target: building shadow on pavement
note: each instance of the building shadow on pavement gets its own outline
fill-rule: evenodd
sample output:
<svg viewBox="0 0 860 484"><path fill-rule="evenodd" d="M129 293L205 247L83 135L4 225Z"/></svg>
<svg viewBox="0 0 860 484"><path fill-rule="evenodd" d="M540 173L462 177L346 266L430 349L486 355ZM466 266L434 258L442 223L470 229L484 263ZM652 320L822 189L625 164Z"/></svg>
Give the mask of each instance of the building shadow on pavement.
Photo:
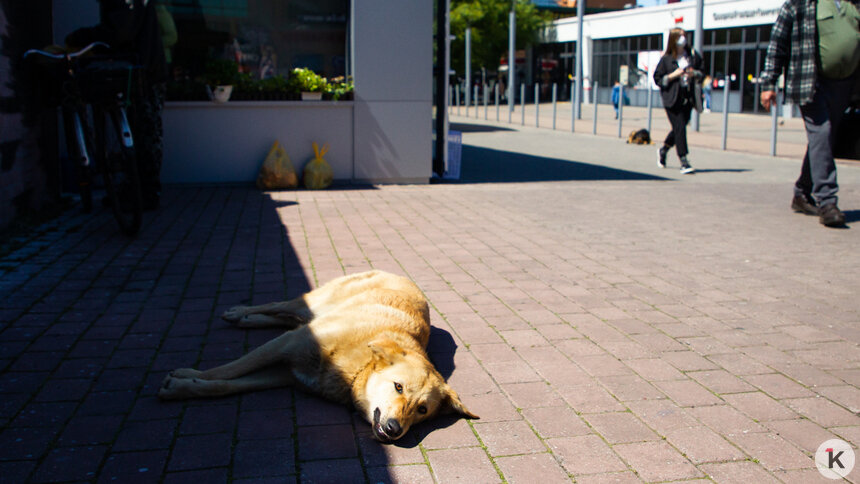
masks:
<svg viewBox="0 0 860 484"><path fill-rule="evenodd" d="M510 183L556 181L640 180L670 180L666 178L638 172L579 162L464 145L462 151L460 179L453 183Z"/></svg>
<svg viewBox="0 0 860 484"><path fill-rule="evenodd" d="M749 172L753 170L749 169L702 169L696 168L695 173L699 174L706 173L736 173Z"/></svg>
<svg viewBox="0 0 860 484"><path fill-rule="evenodd" d="M504 131L512 132L515 129L498 126L488 125L467 124L453 123L449 125L450 130L454 131L458 131L462 133L482 133Z"/></svg>

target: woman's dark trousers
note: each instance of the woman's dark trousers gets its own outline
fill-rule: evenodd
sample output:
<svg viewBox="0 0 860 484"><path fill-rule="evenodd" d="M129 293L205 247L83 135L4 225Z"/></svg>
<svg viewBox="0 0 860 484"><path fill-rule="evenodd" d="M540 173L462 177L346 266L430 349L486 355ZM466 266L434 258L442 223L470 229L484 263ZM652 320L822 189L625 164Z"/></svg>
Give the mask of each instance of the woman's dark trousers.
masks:
<svg viewBox="0 0 860 484"><path fill-rule="evenodd" d="M675 145L679 158L685 157L688 153L686 131L686 127L690 119L692 107L689 103L670 108L666 108L666 112L670 122L672 129L664 140L664 145L670 148Z"/></svg>

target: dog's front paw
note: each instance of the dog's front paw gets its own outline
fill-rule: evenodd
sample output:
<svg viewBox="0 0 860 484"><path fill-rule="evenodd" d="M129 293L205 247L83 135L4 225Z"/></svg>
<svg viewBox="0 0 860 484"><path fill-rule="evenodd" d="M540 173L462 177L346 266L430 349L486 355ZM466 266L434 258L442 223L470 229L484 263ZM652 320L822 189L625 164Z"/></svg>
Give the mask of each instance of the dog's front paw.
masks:
<svg viewBox="0 0 860 484"><path fill-rule="evenodd" d="M244 317L248 314L246 306L236 306L229 309L222 314L222 319L233 323L237 323Z"/></svg>
<svg viewBox="0 0 860 484"><path fill-rule="evenodd" d="M167 400L180 399L186 397L183 386L181 383L183 379L174 377L170 373L163 381L158 393L158 397L163 400Z"/></svg>
<svg viewBox="0 0 860 484"><path fill-rule="evenodd" d="M198 378L203 373L199 370L188 368L180 368L174 370L169 373L169 377L172 377L178 379Z"/></svg>

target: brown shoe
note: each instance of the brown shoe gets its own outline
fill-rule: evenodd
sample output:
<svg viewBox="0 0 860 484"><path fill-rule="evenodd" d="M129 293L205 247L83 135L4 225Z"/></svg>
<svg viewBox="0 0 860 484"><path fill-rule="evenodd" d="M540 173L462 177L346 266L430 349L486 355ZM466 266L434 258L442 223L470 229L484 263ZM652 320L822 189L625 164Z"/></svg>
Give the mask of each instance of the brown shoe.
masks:
<svg viewBox="0 0 860 484"><path fill-rule="evenodd" d="M845 226L845 216L833 202L819 207L819 213L820 223L828 227L841 227Z"/></svg>
<svg viewBox="0 0 860 484"><path fill-rule="evenodd" d="M798 213L802 213L808 215L818 215L819 213L818 208L812 200L802 195L794 196L792 200L791 205L792 210Z"/></svg>

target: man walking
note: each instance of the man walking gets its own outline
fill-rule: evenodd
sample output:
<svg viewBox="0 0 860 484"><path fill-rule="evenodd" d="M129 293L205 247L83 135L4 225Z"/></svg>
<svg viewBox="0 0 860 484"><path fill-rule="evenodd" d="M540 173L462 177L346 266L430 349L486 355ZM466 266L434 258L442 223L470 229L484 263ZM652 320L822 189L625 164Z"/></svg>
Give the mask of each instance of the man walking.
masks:
<svg viewBox="0 0 860 484"><path fill-rule="evenodd" d="M776 101L774 86L778 77L786 70L786 96L800 107L808 137L807 153L804 157L800 176L795 184L791 208L797 212L819 216L821 223L829 227L844 226L845 217L836 204L838 188L835 163L832 151L835 135L852 93L860 81L857 70L860 63L860 15L858 11L858 0L786 0L773 27L762 76L761 104L768 110Z"/></svg>

